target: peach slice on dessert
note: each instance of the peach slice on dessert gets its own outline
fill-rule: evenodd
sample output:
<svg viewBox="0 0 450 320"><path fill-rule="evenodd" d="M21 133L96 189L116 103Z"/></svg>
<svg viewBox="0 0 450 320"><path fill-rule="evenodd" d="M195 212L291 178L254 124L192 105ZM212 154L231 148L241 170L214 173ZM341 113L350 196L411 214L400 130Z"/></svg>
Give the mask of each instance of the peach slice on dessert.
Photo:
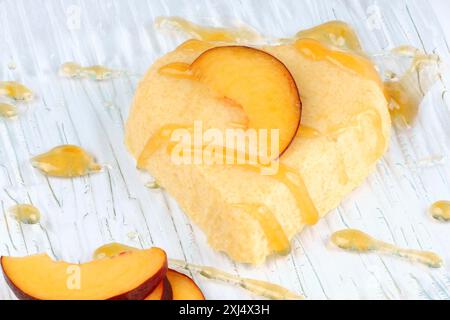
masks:
<svg viewBox="0 0 450 320"><path fill-rule="evenodd" d="M72 264L60 261L54 261L45 254L34 255L20 258L10 257L1 257L1 265L7 282L18 298L24 300L34 299L40 300L141 300L145 298L164 280L167 270L167 258L165 252L157 247L145 250L138 250L124 253L115 257L96 260L82 264Z"/></svg>
<svg viewBox="0 0 450 320"><path fill-rule="evenodd" d="M159 285L152 291L150 295L149 295L143 300L172 300L173 295L171 285L169 281L166 276L163 281L161 281Z"/></svg>
<svg viewBox="0 0 450 320"><path fill-rule="evenodd" d="M205 297L200 289L191 278L183 274L171 269L169 269L167 273L167 279L169 280L172 290L172 296L173 294L172 300L205 300Z"/></svg>
<svg viewBox="0 0 450 320"><path fill-rule="evenodd" d="M297 86L294 79L289 71L283 63L271 55L258 49L241 46L225 46L210 49L204 52L191 64L190 69L194 78L207 85L221 95L232 100L242 107L249 119L249 129L279 129L279 153L273 158L278 158L287 148L295 137L300 123L301 115L301 102ZM272 143L269 141L268 152Z"/></svg>

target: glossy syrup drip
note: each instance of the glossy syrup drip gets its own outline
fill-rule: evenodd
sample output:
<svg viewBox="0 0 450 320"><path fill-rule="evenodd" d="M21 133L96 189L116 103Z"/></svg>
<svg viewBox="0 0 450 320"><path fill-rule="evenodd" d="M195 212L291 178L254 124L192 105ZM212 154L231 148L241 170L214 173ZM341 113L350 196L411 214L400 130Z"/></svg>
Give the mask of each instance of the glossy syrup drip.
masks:
<svg viewBox="0 0 450 320"><path fill-rule="evenodd" d="M31 101L34 97L33 92L23 84L13 81L0 81L0 96L5 96L11 99L22 101Z"/></svg>
<svg viewBox="0 0 450 320"><path fill-rule="evenodd" d="M312 28L298 32L294 38L295 39L312 39L328 45L342 49L351 51L356 52L361 52L362 48L358 37L354 30L347 24L341 21L331 21Z"/></svg>
<svg viewBox="0 0 450 320"><path fill-rule="evenodd" d="M322 133L318 130L314 128L307 126L301 125L298 130L297 133L297 137L301 137L307 139L317 138L322 136Z"/></svg>
<svg viewBox="0 0 450 320"><path fill-rule="evenodd" d="M197 52L204 51L213 47L215 46L210 42L205 41L196 39L189 39L177 47L177 50L184 50Z"/></svg>
<svg viewBox="0 0 450 320"><path fill-rule="evenodd" d="M145 186L150 189L160 189L162 188L160 184L156 181L151 181L147 183L146 182Z"/></svg>
<svg viewBox="0 0 450 320"><path fill-rule="evenodd" d="M300 39L294 42L294 46L304 57L314 61L327 61L343 69L356 74L369 80L373 81L383 88L383 84L379 75L372 61L367 58L355 53L351 52L336 50L314 39L304 38L306 39Z"/></svg>
<svg viewBox="0 0 450 320"><path fill-rule="evenodd" d="M300 211L300 220L307 225L313 225L317 223L319 219L319 214L316 207L309 194L308 190L301 174L295 170L279 162L278 163L278 169L276 173L267 177L269 177L276 180L286 186L294 197L297 205ZM260 172L265 166L248 164L244 164L236 166L247 171L256 172Z"/></svg>
<svg viewBox="0 0 450 320"><path fill-rule="evenodd" d="M212 279L239 286L256 295L270 299L281 300L302 300L304 297L296 293L290 291L285 288L275 284L263 281L246 278L242 278L211 267L201 266L192 264L179 260L169 259L170 263L175 266L191 272L195 272L209 279Z"/></svg>
<svg viewBox="0 0 450 320"><path fill-rule="evenodd" d="M429 211L432 217L437 220L444 221L450 221L450 201L437 201L430 207Z"/></svg>
<svg viewBox="0 0 450 320"><path fill-rule="evenodd" d="M290 243L282 227L279 222L271 211L265 206L257 204L234 204L233 207L240 208L244 210L254 219L258 222L265 235L269 245L271 252L273 252L284 255L289 253L290 249Z"/></svg>
<svg viewBox="0 0 450 320"><path fill-rule="evenodd" d="M96 65L84 67L74 62L67 62L62 64L58 73L62 76L72 78L90 78L98 81L102 80L106 80L111 78L119 74L120 72L100 65Z"/></svg>
<svg viewBox="0 0 450 320"><path fill-rule="evenodd" d="M55 148L46 153L34 157L31 161L33 166L49 176L60 177L66 177L66 178L83 176L92 173L98 172L102 170L102 166L94 161L96 160L83 149L77 146L71 145L63 145Z"/></svg>
<svg viewBox="0 0 450 320"><path fill-rule="evenodd" d="M419 107L423 99L427 93L440 76L440 60L439 56L432 54L426 54L415 48L407 46L402 46L393 50L392 54L411 59L411 63L408 69L401 76L397 76L391 73L391 78L384 82L386 93L390 100L390 112L393 119L399 119L405 126L411 126L416 118L419 111Z"/></svg>
<svg viewBox="0 0 450 320"><path fill-rule="evenodd" d="M250 28L245 26L236 28L218 28L201 26L179 17L158 17L155 22L155 25L159 28L168 28L176 31L180 31L195 39L206 41L230 43L237 42L251 42L259 40L262 37L256 32Z"/></svg>
<svg viewBox="0 0 450 320"><path fill-rule="evenodd" d="M18 113L17 110L16 106L13 105L8 103L4 103L0 102L0 117L9 118L17 116Z"/></svg>
<svg viewBox="0 0 450 320"><path fill-rule="evenodd" d="M41 216L40 213L39 209L31 205L27 204L19 204L9 208L9 212L15 219L21 223L26 224L38 224L40 221Z"/></svg>
<svg viewBox="0 0 450 320"><path fill-rule="evenodd" d="M305 224L310 225L316 224L319 218L319 214L310 196L302 176L295 170L277 161L278 170L273 174L267 176L285 185L290 191L294 197L301 214L300 218ZM138 168L144 168L149 158L162 146L169 143L172 132L177 129L192 129L192 126L169 124L158 130L153 136L149 138L138 160L137 164ZM233 159L236 167L248 171L261 173L263 170L268 169L268 166L257 163L239 163L239 159L249 159L249 155L245 154L241 155L236 150L232 150ZM222 146L222 152L221 157L227 159L228 164L229 150ZM206 150L195 150L193 149L189 152L202 152ZM171 148L166 149L170 155Z"/></svg>
<svg viewBox="0 0 450 320"><path fill-rule="evenodd" d="M159 68L158 72L159 74L177 78L193 79L193 75L190 69L190 65L186 63L178 62L173 62L175 63L170 63Z"/></svg>
<svg viewBox="0 0 450 320"><path fill-rule="evenodd" d="M370 251L394 255L407 259L411 261L421 263L433 268L439 268L442 266L443 262L439 256L432 252L400 248L391 244L381 241L375 239L365 233L358 230L350 229L345 229L334 233L331 237L332 242L341 249L363 253L370 252Z"/></svg>

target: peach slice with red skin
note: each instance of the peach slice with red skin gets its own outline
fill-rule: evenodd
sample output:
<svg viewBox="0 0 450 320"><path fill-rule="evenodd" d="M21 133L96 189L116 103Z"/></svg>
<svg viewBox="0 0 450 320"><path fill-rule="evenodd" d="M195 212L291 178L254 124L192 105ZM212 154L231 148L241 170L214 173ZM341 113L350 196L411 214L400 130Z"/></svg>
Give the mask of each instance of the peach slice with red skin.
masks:
<svg viewBox="0 0 450 320"><path fill-rule="evenodd" d="M272 141L268 140L268 150L261 150L263 154L276 158L286 150L296 135L301 119L301 102L299 92L295 81L290 72L282 62L268 53L258 49L242 46L223 46L206 50L190 65L190 71L195 79L207 85L218 93L240 105L248 117L249 121L248 127L254 129L279 129L279 150L275 157L270 153Z"/></svg>
<svg viewBox="0 0 450 320"><path fill-rule="evenodd" d="M159 285L155 288L151 294L147 296L144 300L172 300L173 295L171 285L169 281L166 276L163 281L161 281Z"/></svg>
<svg viewBox="0 0 450 320"><path fill-rule="evenodd" d="M10 257L1 257L1 264L6 281L19 299L28 300L143 300L165 279L167 271L167 258L165 252L157 247L145 250L139 250L127 252L114 257L96 260L82 264L75 264L54 261L45 254L35 255L20 258ZM71 276L75 278L74 282L70 282Z"/></svg>
<svg viewBox="0 0 450 320"><path fill-rule="evenodd" d="M173 294L172 300L206 300L201 290L191 278L183 274L171 269L169 269L167 273L167 278L171 284L172 290L172 296Z"/></svg>

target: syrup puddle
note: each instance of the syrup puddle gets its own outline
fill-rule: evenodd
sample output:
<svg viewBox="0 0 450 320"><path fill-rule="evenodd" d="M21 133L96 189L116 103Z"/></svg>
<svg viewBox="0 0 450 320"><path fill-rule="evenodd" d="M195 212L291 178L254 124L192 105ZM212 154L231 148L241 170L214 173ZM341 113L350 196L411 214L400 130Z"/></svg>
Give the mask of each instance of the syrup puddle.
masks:
<svg viewBox="0 0 450 320"><path fill-rule="evenodd" d="M391 69L398 69L400 65L409 64L406 71L397 73L389 70L385 71L388 78L384 83L386 96L389 98L389 109L394 122L408 127L412 126L419 112L421 103L434 84L438 81L441 75L442 69L440 57L434 54L426 54L416 48L409 46L401 46L392 50L391 53L383 55L390 61L385 61L380 64L390 66L393 62L398 64Z"/></svg>
<svg viewBox="0 0 450 320"><path fill-rule="evenodd" d="M260 41L262 38L259 33L247 26L242 26L235 28L223 28L207 27L196 24L179 17L158 17L155 21L155 26L160 29L165 29L171 31L176 31L181 32L192 38L205 41L230 43L237 42L235 43L244 42L253 42Z"/></svg>
<svg viewBox="0 0 450 320"><path fill-rule="evenodd" d="M331 242L340 248L345 250L358 252L360 253L375 252L383 254L388 254L404 258L412 262L418 262L426 265L432 268L438 268L442 267L443 263L442 259L439 256L432 252L400 248L396 246L373 238L367 234L358 230L350 229L346 229L344 230L338 231L332 234L331 238Z"/></svg>
<svg viewBox="0 0 450 320"><path fill-rule="evenodd" d="M0 81L0 96L5 96L11 99L19 101L26 101L26 102L30 101L34 98L34 94L33 93L29 88L22 84L14 81Z"/></svg>
<svg viewBox="0 0 450 320"><path fill-rule="evenodd" d="M74 62L67 62L62 64L59 70L59 75L64 77L73 78L89 78L97 81L106 80L116 77L124 73L122 71L114 70L104 66L96 65L84 67Z"/></svg>
<svg viewBox="0 0 450 320"><path fill-rule="evenodd" d="M18 112L16 106L13 105L8 103L4 103L0 102L0 117L7 118L11 118L17 116Z"/></svg>
<svg viewBox="0 0 450 320"><path fill-rule="evenodd" d="M161 185L156 181L150 181L145 184L145 188L146 187L149 189L162 189Z"/></svg>
<svg viewBox="0 0 450 320"><path fill-rule="evenodd" d="M174 267L180 268L188 271L197 273L209 279L221 281L227 283L241 287L256 295L270 299L293 300L299 300L305 298L278 285L263 281L239 277L222 271L215 268L196 265L184 262L183 260L169 259L169 263ZM102 259L116 256L128 251L138 250L138 249L118 243L112 243L101 246L95 251L92 258L96 259Z"/></svg>
<svg viewBox="0 0 450 320"><path fill-rule="evenodd" d="M450 201L437 201L430 207L429 211L431 215L434 219L446 222L450 221Z"/></svg>
<svg viewBox="0 0 450 320"><path fill-rule="evenodd" d="M96 163L94 157L92 156L83 149L77 146L71 145L63 145L55 148L46 153L34 157L31 161L33 166L48 176L61 177L69 178L83 176L92 173L100 172L102 168L101 164Z"/></svg>
<svg viewBox="0 0 450 320"><path fill-rule="evenodd" d="M291 248L289 240L286 235L282 227L271 210L264 205L256 204L234 204L233 206L237 208L241 208L254 219L258 222L266 237L270 247L271 252L276 253L281 255L285 255L289 254Z"/></svg>
<svg viewBox="0 0 450 320"><path fill-rule="evenodd" d="M291 43L293 40L302 39L312 39L343 50L352 51L358 53L362 52L362 48L358 37L354 30L347 23L340 21L331 21L312 28L300 31L292 39L285 39L281 42Z"/></svg>
<svg viewBox="0 0 450 320"><path fill-rule="evenodd" d="M12 207L8 210L12 217L14 218L21 223L26 224L38 224L40 221L40 217L41 217L39 209L31 205L27 204L20 204Z"/></svg>

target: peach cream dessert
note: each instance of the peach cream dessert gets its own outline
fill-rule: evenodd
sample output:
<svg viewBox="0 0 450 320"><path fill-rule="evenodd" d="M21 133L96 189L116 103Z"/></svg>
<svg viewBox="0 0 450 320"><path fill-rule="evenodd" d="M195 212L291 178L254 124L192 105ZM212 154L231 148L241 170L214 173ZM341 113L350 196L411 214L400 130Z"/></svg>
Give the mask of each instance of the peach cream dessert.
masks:
<svg viewBox="0 0 450 320"><path fill-rule="evenodd" d="M139 168L148 171L164 189L174 197L186 213L203 231L214 249L225 252L235 261L256 264L264 262L269 255L276 253L288 253L291 239L306 227L312 225L334 208L374 170L376 163L387 150L391 125L388 104L383 84L372 62L363 54L356 34L345 23L333 22L299 33L295 38L272 45L242 46L235 38L219 37L218 42L210 35L207 40L197 39L189 40L155 62L138 86L126 126L126 145L136 160ZM228 163L201 161L184 162L174 161L174 133L181 129L192 134L199 122L204 130L215 129L224 132L238 128L245 133L249 131L276 130L278 135L265 137L264 149L255 152L264 155L255 162ZM181 151L184 156L207 150L219 151L214 155L229 155L229 146L217 149L206 143ZM241 155L247 160L251 158L251 148L231 150L234 157ZM269 174L262 174L268 163L276 168ZM332 40L332 35L343 40L337 45Z"/></svg>

